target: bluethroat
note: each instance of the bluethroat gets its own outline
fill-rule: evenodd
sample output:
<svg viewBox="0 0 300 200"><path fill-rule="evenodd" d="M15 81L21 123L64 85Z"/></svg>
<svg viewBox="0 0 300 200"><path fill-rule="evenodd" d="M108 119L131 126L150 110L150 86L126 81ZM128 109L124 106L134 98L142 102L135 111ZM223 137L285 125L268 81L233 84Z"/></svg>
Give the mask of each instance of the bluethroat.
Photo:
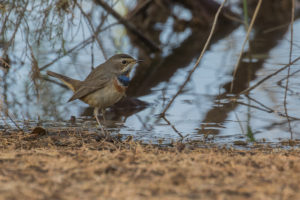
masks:
<svg viewBox="0 0 300 200"><path fill-rule="evenodd" d="M73 96L69 100L68 102L78 99L88 104L92 107L94 107L94 114L97 121L101 128L103 133L105 133L104 129L99 120L98 115L99 109L101 109L104 115L104 109L118 102L124 96L129 84L129 74L133 67L138 61L130 56L126 54L116 54L110 58L105 62L92 70L85 80L82 81L74 79L68 77L51 71L47 71L48 75L59 79L69 88L74 92Z"/></svg>

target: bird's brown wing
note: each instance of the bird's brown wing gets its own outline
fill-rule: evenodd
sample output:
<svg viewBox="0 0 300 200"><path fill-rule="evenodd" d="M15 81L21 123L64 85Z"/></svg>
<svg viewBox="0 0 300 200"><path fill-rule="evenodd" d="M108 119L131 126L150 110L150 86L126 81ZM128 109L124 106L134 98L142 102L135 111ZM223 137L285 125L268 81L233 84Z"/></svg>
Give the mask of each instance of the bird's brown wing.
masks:
<svg viewBox="0 0 300 200"><path fill-rule="evenodd" d="M74 94L69 100L70 101L83 98L83 97L96 91L97 90L101 89L108 85L112 79L112 76L108 76L107 74L105 75L98 76L96 77L87 79L84 81L82 83L78 90L76 90Z"/></svg>

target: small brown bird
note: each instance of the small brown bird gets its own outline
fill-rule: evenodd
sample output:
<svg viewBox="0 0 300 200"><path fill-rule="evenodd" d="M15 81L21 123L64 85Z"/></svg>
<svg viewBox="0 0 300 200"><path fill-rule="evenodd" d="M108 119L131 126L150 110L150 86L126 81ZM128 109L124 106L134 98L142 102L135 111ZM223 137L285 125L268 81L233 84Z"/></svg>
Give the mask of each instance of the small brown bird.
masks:
<svg viewBox="0 0 300 200"><path fill-rule="evenodd" d="M59 79L74 92L73 96L68 100L71 101L78 99L88 104L94 108L94 114L96 119L98 123L101 127L103 133L105 133L104 129L100 122L98 118L99 108L104 114L104 109L116 103L124 96L129 84L129 74L133 67L138 61L130 56L126 54L116 54L110 58L104 63L98 66L93 70L90 73L84 81L76 80L60 74L51 71L47 71L48 75Z"/></svg>

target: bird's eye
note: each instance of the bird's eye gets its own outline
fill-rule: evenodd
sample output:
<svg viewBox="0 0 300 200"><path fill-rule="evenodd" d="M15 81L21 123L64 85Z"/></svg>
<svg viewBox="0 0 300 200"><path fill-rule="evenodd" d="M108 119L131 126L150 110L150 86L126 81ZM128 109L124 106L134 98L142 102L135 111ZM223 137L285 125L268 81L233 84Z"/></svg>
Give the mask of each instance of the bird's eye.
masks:
<svg viewBox="0 0 300 200"><path fill-rule="evenodd" d="M122 64L127 64L127 62L128 61L124 60L123 59Z"/></svg>

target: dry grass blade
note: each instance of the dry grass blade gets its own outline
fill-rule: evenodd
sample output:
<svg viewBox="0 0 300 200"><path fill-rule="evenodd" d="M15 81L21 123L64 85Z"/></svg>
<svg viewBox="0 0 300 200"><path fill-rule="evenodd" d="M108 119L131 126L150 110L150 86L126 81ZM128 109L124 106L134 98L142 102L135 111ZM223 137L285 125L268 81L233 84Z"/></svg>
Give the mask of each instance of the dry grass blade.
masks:
<svg viewBox="0 0 300 200"><path fill-rule="evenodd" d="M293 139L293 131L291 126L291 122L288 116L287 101L287 94L289 83L290 71L290 67L289 65L288 69L286 81L285 91L284 96L284 103L283 101L284 106L284 110L287 117L288 123L289 131L291 135L291 139ZM292 0L292 8L291 15L290 36L290 45L289 58L289 62L290 64L292 60L293 46L293 27L294 23L295 7L295 2L296 1Z"/></svg>
<svg viewBox="0 0 300 200"><path fill-rule="evenodd" d="M241 60L242 55L244 51L244 48L246 44L249 39L249 36L255 21L259 10L261 6L262 0L258 0L260 1L258 2L254 13L250 24L248 29L247 32L245 39L243 43L242 48L239 55L237 62L235 66L233 76L233 78L234 80L239 66L239 64ZM231 93L233 89L234 84L233 86L234 81L232 81L230 89Z"/></svg>

